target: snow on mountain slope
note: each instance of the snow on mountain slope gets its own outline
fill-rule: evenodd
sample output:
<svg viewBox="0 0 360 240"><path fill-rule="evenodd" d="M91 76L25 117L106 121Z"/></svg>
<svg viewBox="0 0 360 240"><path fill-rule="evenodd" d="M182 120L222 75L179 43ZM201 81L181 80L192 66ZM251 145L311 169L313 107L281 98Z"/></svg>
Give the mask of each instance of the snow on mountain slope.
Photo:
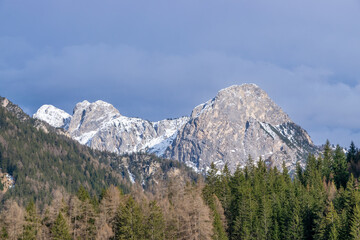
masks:
<svg viewBox="0 0 360 240"><path fill-rule="evenodd" d="M42 105L38 110L33 116L33 118L36 118L46 122L52 126L58 128L63 128L66 130L68 129L71 119L71 115L62 110L51 105Z"/></svg>
<svg viewBox="0 0 360 240"><path fill-rule="evenodd" d="M220 90L214 98L194 108L190 119L179 132L171 145L166 149L164 156L171 159L176 159L185 163L190 166L194 166L201 171L205 171L213 161L221 169L226 163L231 171L235 171L237 166L244 166L249 155L256 161L261 157L269 165L281 169L284 160L290 171L294 171L298 160L302 165L308 153L315 153L316 149L306 131L294 123L282 109L272 101L267 93L254 84L244 84L240 86L236 85Z"/></svg>
<svg viewBox="0 0 360 240"><path fill-rule="evenodd" d="M91 103L86 100L77 104L74 109L73 117L65 115L63 111L52 106L46 105L42 106L34 116L34 117L42 120L55 127L64 127L72 138L83 144L96 149L110 151L118 154L138 152L148 152L156 154L159 156L163 154L165 150L172 142L180 128L188 121L189 117L184 117L176 119L168 119L155 122L151 122L138 118L134 118L122 116L119 111L110 104L100 100L93 103ZM68 119L72 120L66 125L61 124L64 118Z"/></svg>
<svg viewBox="0 0 360 240"><path fill-rule="evenodd" d="M249 155L256 161L260 156L270 166L281 168L284 160L290 172L294 172L297 161L303 166L307 155L319 151L312 142L307 132L293 122L283 110L271 100L267 93L254 84L236 85L220 90L216 96L205 103L195 107L190 116L176 119L170 119L153 122L138 118L122 116L118 110L110 104L102 101L91 102L85 101L76 104L72 117L52 106L46 105L40 108L34 117L41 119L56 127L64 127L72 138L95 149L108 151L120 154L138 152L144 152L153 153L159 156L178 160L184 162L189 166L200 171L206 171L212 161L221 169L226 163L231 171L235 171L237 166L244 166ZM70 123L66 124L65 119L69 119Z"/></svg>

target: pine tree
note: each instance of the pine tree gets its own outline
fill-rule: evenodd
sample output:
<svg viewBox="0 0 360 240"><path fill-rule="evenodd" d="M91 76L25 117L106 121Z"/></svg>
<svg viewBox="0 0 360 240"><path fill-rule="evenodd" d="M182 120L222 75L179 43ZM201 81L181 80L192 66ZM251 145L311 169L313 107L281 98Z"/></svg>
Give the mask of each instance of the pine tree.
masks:
<svg viewBox="0 0 360 240"><path fill-rule="evenodd" d="M60 211L53 226L51 230L52 234L54 240L70 240L71 238L69 231L69 229L66 221Z"/></svg>

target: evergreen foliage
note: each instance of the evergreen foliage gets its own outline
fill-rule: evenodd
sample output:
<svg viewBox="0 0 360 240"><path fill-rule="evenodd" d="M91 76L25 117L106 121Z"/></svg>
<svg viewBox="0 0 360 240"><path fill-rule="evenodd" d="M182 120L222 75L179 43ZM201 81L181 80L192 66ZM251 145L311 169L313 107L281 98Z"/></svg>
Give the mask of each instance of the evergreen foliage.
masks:
<svg viewBox="0 0 360 240"><path fill-rule="evenodd" d="M3 201L7 199L14 198L21 202L36 201L40 206L50 202L52 191L60 187L64 188L71 193L75 193L81 185L84 186L94 194L99 195L101 190L111 185L122 185L121 179L122 177L105 165L109 155L105 153L94 151L87 147L83 146L64 136L59 135L54 132L45 132L34 127L34 120L30 118L22 121L4 108L0 106L0 168L14 177L15 181L15 187L7 192L3 197Z"/></svg>
<svg viewBox="0 0 360 240"><path fill-rule="evenodd" d="M126 155L119 157L112 154L93 151L51 131L47 133L34 127L33 120L18 112L14 115L0 106L0 168L15 177L16 183L15 188L8 191L2 199L1 205L4 209L0 216L0 239L149 239L153 240L168 239L214 239L218 240L237 239L338 239L346 240L360 239L360 192L358 186L358 178L360 174L360 153L352 141L347 156L339 145L333 151L328 140L321 156L308 156L305 168L297 163L295 176L290 177L284 161L282 171L269 167L261 158L254 160L249 156L244 169L238 168L232 175L226 164L221 171L212 163L204 185L199 176L186 170L179 162L163 160L152 155L140 154ZM159 165L161 170L155 173L157 178L165 180L152 185L150 178L145 178L140 171L152 164ZM139 187L136 183L132 186L124 184L123 178L129 177L128 169L138 181L145 181L144 188ZM164 174L174 168L178 168L183 172L176 179ZM125 168L121 164L124 160L129 164L129 168ZM28 203L25 210L20 203Z"/></svg>
<svg viewBox="0 0 360 240"><path fill-rule="evenodd" d="M338 144L337 146L334 153L334 165L333 163L334 179L335 185L336 185L338 189L341 185L344 189L346 186L347 182L349 178L348 165L346 160L346 156L342 149Z"/></svg>
<svg viewBox="0 0 360 240"><path fill-rule="evenodd" d="M146 220L145 229L145 239L152 240L160 240L164 239L165 235L165 223L162 211L155 201L151 201L149 204L149 214Z"/></svg>
<svg viewBox="0 0 360 240"><path fill-rule="evenodd" d="M348 163L353 162L357 163L356 155L358 150L357 149L355 146L354 142L352 140L348 151L347 156L346 158Z"/></svg>
<svg viewBox="0 0 360 240"><path fill-rule="evenodd" d="M134 199L130 196L124 205L120 206L116 214L114 227L114 231L115 235L114 239L119 240L138 240L145 239L144 233L143 216L140 206L136 203Z"/></svg>
<svg viewBox="0 0 360 240"><path fill-rule="evenodd" d="M60 211L59 213L56 220L57 221L55 221L51 231L52 231L52 236L54 240L71 240L71 235L70 235L67 223Z"/></svg>
<svg viewBox="0 0 360 240"><path fill-rule="evenodd" d="M351 221L351 232L350 230L351 239L358 240L360 240L360 209L359 205L356 205L354 211Z"/></svg>
<svg viewBox="0 0 360 240"><path fill-rule="evenodd" d="M39 225L39 216L38 218L36 207L34 202L32 201L30 201L26 208L25 223L24 227L23 232L22 240L36 240L37 238L38 231Z"/></svg>
<svg viewBox="0 0 360 240"><path fill-rule="evenodd" d="M344 152L338 145L334 152L327 140L322 157L317 158L311 154L308 158L305 169L302 169L298 163L295 178L291 179L284 163L282 173L276 169L268 168L261 159L255 162L250 156L244 169L237 169L233 175L218 174L217 170L212 164L207 179L207 184L204 189L204 196L207 202L211 206L212 195L218 198L221 202L225 212L229 239L356 239L359 230L358 225L360 197L356 179L349 173L348 166Z"/></svg>

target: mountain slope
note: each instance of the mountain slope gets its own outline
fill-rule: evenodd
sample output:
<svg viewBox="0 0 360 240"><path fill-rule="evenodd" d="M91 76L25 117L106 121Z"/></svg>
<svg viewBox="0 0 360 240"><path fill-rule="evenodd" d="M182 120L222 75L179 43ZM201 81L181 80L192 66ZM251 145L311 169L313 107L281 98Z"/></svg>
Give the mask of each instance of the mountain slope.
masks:
<svg viewBox="0 0 360 240"><path fill-rule="evenodd" d="M292 171L298 161L303 165L308 154L318 152L317 148L312 142L308 134L300 126L296 125L282 109L274 103L264 91L254 84L245 84L238 86L232 86L219 91L216 97L194 108L190 116L176 119L151 122L138 118L131 118L123 116L111 104L100 101L92 103L84 101L76 105L69 127L67 131L72 138L95 149L104 150L119 154L137 152L143 152L154 153L159 156L178 160L199 171L206 171L212 161L221 169L227 162L232 172L238 165L243 166L249 155L256 160L260 157L266 160L268 165L281 168L282 162L286 161L286 165ZM51 124L48 117L41 118Z"/></svg>
<svg viewBox="0 0 360 240"><path fill-rule="evenodd" d="M39 119L48 123L52 126L58 128L64 128L66 131L69 127L69 126L71 119L71 115L60 109L53 107L55 106L49 105L43 105L42 107L38 109L37 113L33 116L34 118Z"/></svg>
<svg viewBox="0 0 360 240"><path fill-rule="evenodd" d="M93 195L99 195L103 189L111 185L120 186L124 192L130 191L132 181L142 184L147 188L151 188L151 184L159 182L171 175L173 171L177 171L187 179L193 179L197 177L187 168L178 162L165 160L149 155L139 155L121 156L111 153L94 150L58 133L55 129L39 120L32 119L28 116L17 106L5 98L0 98L0 164L1 172L10 174L15 180L15 186L8 190L5 195L0 192L0 201L9 198L14 198L21 202L34 199L43 204L51 200L53 190L61 188L71 193L76 192L80 186L85 186ZM151 165L151 171L146 170L152 161L155 165ZM131 161L136 158L136 162Z"/></svg>
<svg viewBox="0 0 360 240"><path fill-rule="evenodd" d="M187 117L175 119L168 119L156 122L151 122L138 118L133 118L122 116L119 111L110 104L100 100L93 103L86 101L81 102L76 105L73 112L73 116L65 117L62 118L57 116L64 116L63 111L52 106L53 112L46 113L43 109L48 107L48 105L43 106L32 116L46 122L55 127L59 127L60 123L65 122L70 119L67 129L65 128L72 138L83 144L99 150L104 150L119 154L139 152L144 152L155 153L159 156L163 154L165 150L172 142L180 128L188 121Z"/></svg>
<svg viewBox="0 0 360 240"><path fill-rule="evenodd" d="M256 160L261 157L266 161L268 165L275 166L281 169L282 162L285 161L290 170L293 170L297 161L305 159L304 156L309 153L317 151L306 131L291 121L288 115L282 111L280 107L275 104L264 91L254 84L246 84L239 86L233 86L219 91L216 97L203 104L199 105L193 110L190 120L184 127L178 135L171 146L166 151L165 156L174 159L185 162L189 165L192 165L200 170L205 170L213 161L220 169L226 162L233 172L237 165L244 166L249 155Z"/></svg>

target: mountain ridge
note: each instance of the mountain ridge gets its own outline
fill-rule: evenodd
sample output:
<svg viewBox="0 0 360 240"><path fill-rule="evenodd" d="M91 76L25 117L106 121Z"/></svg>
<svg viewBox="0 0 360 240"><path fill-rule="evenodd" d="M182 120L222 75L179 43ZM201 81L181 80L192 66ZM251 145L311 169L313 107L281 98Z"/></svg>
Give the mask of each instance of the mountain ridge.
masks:
<svg viewBox="0 0 360 240"><path fill-rule="evenodd" d="M131 154L119 155L105 151L99 151L83 145L72 139L67 135L61 133L63 129L57 129L40 120L29 117L21 108L5 98L0 97L0 182L4 182L3 173L11 180L5 187L9 189L5 192L1 191L4 186L0 185L0 202L10 199L15 199L22 205L32 199L46 205L51 200L53 192L57 190L63 190L69 193L75 193L82 185L93 195L99 195L103 189L113 185L120 187L126 193L130 191L133 184L141 186L145 190L151 190L155 185L162 184L169 178L176 178L179 183L183 184L187 181L196 181L198 177L196 173L179 161L162 159L152 154ZM0 203L0 212L2 205Z"/></svg>
<svg viewBox="0 0 360 240"><path fill-rule="evenodd" d="M151 122L138 118L132 118L121 115L119 111L110 104L100 100L93 103L86 101L81 102L76 105L67 131L72 138L95 149L105 150L119 154L135 152L145 152L154 153L159 156L182 161L198 171L206 171L211 162L215 162L221 169L227 163L233 172L238 165L244 166L246 159L251 156L256 160L260 157L264 158L270 166L275 166L281 169L282 161L293 171L298 160L303 167L307 154L316 153L317 149L307 132L293 122L290 118L279 106L274 103L267 93L255 84L234 85L220 90L215 97L195 107L189 116L171 120L163 120L156 122ZM38 118L46 121L48 116L33 115Z"/></svg>

